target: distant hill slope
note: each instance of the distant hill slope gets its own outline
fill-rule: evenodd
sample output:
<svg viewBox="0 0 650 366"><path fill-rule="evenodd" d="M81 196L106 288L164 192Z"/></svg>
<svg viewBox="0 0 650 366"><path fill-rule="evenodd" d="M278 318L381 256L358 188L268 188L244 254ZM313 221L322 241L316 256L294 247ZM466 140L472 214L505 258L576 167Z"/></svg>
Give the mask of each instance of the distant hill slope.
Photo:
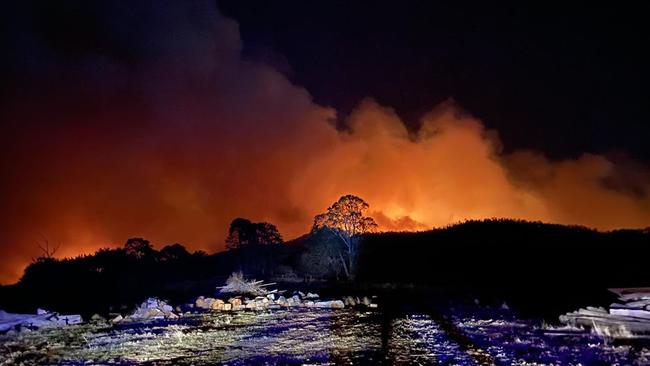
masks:
<svg viewBox="0 0 650 366"><path fill-rule="evenodd" d="M425 284L512 287L522 286L563 287L618 287L650 285L650 230L620 230L609 232L600 232L583 227L558 225L512 220L486 220L467 222L445 228L422 232L388 233L369 234L364 236L362 253L360 257L359 280L376 282L427 283Z"/></svg>

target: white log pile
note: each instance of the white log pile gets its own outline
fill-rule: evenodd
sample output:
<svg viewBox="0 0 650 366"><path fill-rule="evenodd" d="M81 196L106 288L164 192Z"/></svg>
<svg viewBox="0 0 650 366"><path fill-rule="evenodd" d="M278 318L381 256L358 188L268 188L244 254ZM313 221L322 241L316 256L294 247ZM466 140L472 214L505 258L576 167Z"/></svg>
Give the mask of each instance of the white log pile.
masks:
<svg viewBox="0 0 650 366"><path fill-rule="evenodd" d="M226 285L221 287L216 287L220 292L226 294L247 294L259 296L265 295L269 292L265 287L273 285L276 283L264 283L263 281L251 280L246 280L244 277L242 272L234 272L226 281Z"/></svg>
<svg viewBox="0 0 650 366"><path fill-rule="evenodd" d="M572 326L577 326L587 328L600 333L607 329L607 334L622 334L626 335L633 334L639 335L644 334L650 334L650 289L637 289L631 292L624 289L618 289L613 291L620 295L617 302L610 305L609 309L589 307L565 314L560 316L560 321L565 324Z"/></svg>
<svg viewBox="0 0 650 366"><path fill-rule="evenodd" d="M341 300L321 300L318 294L297 292L290 296L284 296L284 292L274 290L263 296L250 297L242 296L236 296L224 301L220 299L202 296L198 297L193 305L196 309L220 311L229 311L252 310L258 311L265 310L271 310L295 308L343 309L347 305Z"/></svg>
<svg viewBox="0 0 650 366"><path fill-rule="evenodd" d="M299 307L327 309L342 309L348 306L363 306L376 309L378 305L367 297L361 298L348 296L342 300L331 300L325 301L321 300L318 294L312 293L295 292L290 296L284 297L285 291L269 290L268 287L276 284L250 279L246 279L242 272L234 272L226 281L225 286L217 287L220 293L234 295L228 301L202 296L197 298L193 306L199 309L225 311L277 309Z"/></svg>
<svg viewBox="0 0 650 366"><path fill-rule="evenodd" d="M131 314L123 318L120 316L112 319L113 324L124 320L128 321L157 320L167 319L172 320L179 318L172 307L164 301L154 298L148 298Z"/></svg>

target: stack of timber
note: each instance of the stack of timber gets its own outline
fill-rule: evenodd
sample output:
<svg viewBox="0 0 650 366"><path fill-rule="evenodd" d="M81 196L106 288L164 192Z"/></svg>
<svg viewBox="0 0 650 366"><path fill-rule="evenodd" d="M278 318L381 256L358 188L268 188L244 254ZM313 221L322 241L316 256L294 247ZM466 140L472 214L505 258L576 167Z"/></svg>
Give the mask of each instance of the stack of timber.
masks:
<svg viewBox="0 0 650 366"><path fill-rule="evenodd" d="M618 301L610 305L609 309L601 308L589 307L565 314L560 316L560 321L565 324L572 326L584 327L599 331L605 329L617 331L624 330L624 333L641 334L650 334L650 288L618 288L609 290L619 296Z"/></svg>

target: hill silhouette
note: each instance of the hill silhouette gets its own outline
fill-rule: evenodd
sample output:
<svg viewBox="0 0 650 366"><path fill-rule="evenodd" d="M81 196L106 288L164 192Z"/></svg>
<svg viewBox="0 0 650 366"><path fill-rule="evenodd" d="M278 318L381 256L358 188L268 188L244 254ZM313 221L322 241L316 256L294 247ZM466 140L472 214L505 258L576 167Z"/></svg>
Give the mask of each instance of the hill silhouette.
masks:
<svg viewBox="0 0 650 366"><path fill-rule="evenodd" d="M492 219L480 221L469 221L444 228L423 232L412 232L368 234L364 236L360 278L364 280L376 282L391 281L425 283L435 285L519 286L532 285L540 286L589 285L612 287L648 285L650 274L647 270L647 259L650 252L650 230L621 230L602 232L579 226L570 226L513 220Z"/></svg>
<svg viewBox="0 0 650 366"><path fill-rule="evenodd" d="M471 221L425 232L375 233L362 235L358 275L354 283L345 283L321 258L315 249L324 240L332 240L314 232L283 244L249 246L209 255L203 252L190 253L179 243L156 250L145 239L131 238L123 248L102 249L94 254L65 259L40 258L26 268L23 276L17 284L0 287L0 308L11 311L33 311L38 307L64 312L78 312L85 314L122 311L150 296L159 296L179 303L199 294L212 294L230 273L239 269L256 278L291 282L294 287L317 279L321 286L355 288L438 288L460 296L487 295L500 299L532 303L545 296L580 298L590 293L602 294L607 287L628 287L649 285L650 277L646 263L650 253L650 230L621 230L601 232L582 227L499 219L495 220Z"/></svg>

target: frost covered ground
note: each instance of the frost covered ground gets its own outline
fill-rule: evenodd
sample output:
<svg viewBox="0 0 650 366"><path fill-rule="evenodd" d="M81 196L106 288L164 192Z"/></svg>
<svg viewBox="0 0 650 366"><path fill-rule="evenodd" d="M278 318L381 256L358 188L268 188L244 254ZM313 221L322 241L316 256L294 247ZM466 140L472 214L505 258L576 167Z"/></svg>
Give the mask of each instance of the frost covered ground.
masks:
<svg viewBox="0 0 650 366"><path fill-rule="evenodd" d="M546 332L538 322L525 321L499 311L452 311L444 316L420 314L389 316L380 312L365 312L345 309L340 311L326 310L285 310L262 313L247 312L198 314L176 321L114 325L77 325L64 328L42 329L24 333L0 336L0 364L45 364L98 364L199 365L220 364L243 365L259 363L276 364L408 364L475 365L487 364L508 365L642 365L650 364L650 350L640 345L613 345L589 333L571 332Z"/></svg>

